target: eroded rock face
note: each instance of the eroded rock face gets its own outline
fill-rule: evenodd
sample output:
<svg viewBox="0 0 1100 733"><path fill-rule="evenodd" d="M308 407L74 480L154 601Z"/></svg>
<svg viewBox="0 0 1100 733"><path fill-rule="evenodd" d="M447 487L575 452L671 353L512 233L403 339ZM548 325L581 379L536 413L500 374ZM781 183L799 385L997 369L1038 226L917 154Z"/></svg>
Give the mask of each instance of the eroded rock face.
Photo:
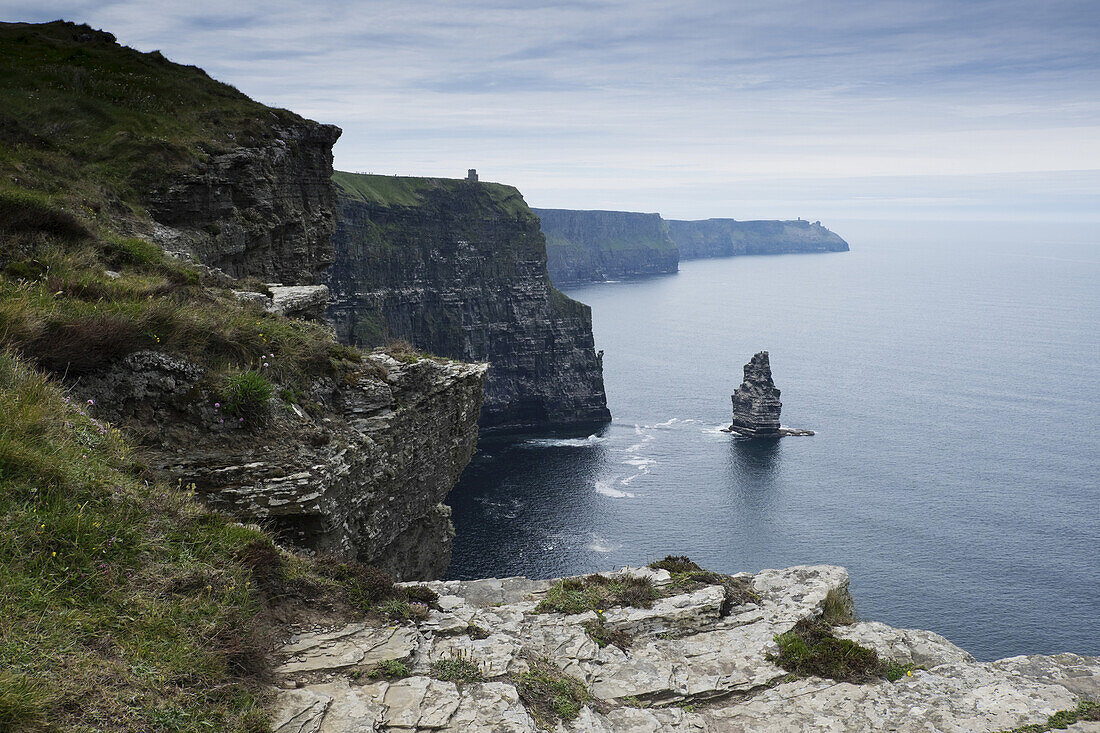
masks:
<svg viewBox="0 0 1100 733"><path fill-rule="evenodd" d="M609 420L600 357L594 349L590 308L554 290L547 276L545 243L538 221L515 188L494 183L339 173L334 177L340 189L340 220L334 239L337 257L327 279L333 294L328 313L342 342L364 346L383 345L397 338L427 352L458 359L490 362L482 420L482 427L523 428L595 424Z"/></svg>
<svg viewBox="0 0 1100 733"><path fill-rule="evenodd" d="M744 367L744 381L732 396L733 412L733 419L730 430L749 437L778 437L780 433L780 414L782 406L780 399L780 390L776 388L772 379L768 351L757 352Z"/></svg>
<svg viewBox="0 0 1100 733"><path fill-rule="evenodd" d="M791 629L800 618L821 615L828 592L847 595L848 575L842 567L806 566L739 575L756 598L723 610L723 589L717 585L675 592L668 572L625 568L620 573L648 576L666 593L650 608L604 608L604 624L634 636L626 650L596 644L583 625L597 620L594 611L573 615L533 613L551 583L518 578L436 582L429 584L440 596L437 609L418 625L356 623L337 629L309 629L295 635L279 653L281 665L274 726L277 733L349 733L360 730L535 732L538 728L516 691L514 676L528 670L530 658L545 657L566 674L583 681L595 699L564 730L600 732L679 731L726 733L733 731L818 731L862 733L869 730L991 732L1044 721L1056 711L1070 709L1100 686L1100 659L1067 655L1020 657L983 664L936 633L864 623L838 629L838 634L875 649L882 658L924 667L897 681L856 685L811 677L793 680L768 657L777 650L773 636ZM431 663L456 656L477 662L487 681L456 684L430 678ZM364 673L377 661L403 660L412 676L391 682L370 680Z"/></svg>
<svg viewBox="0 0 1100 733"><path fill-rule="evenodd" d="M215 397L206 392L202 368L162 352L137 352L104 372L81 380L77 393L96 402L94 414L125 426L146 450L150 467L169 480L191 484L208 504L243 520L265 520L281 538L300 547L346 555L377 566L404 580L440 577L449 563L454 532L448 507L442 504L475 450L486 365L420 359L412 363L399 362L383 354L366 355L364 368L339 382L328 378L317 380L308 394L309 411L273 398L271 422L262 428L239 424L214 408Z"/></svg>
<svg viewBox="0 0 1100 733"><path fill-rule="evenodd" d="M668 220L669 234L679 250L681 259L685 259L746 255L835 252L849 251L849 244L839 236L820 224L802 220L790 221L769 220L741 221L730 219L709 219L692 221Z"/></svg>
<svg viewBox="0 0 1100 733"><path fill-rule="evenodd" d="M158 224L152 233L167 250L185 252L199 261L235 277L251 277L293 285L318 283L323 270L334 260L331 239L335 221L336 197L332 181L332 146L342 132L337 126L271 114L273 118L256 120L263 133L259 140L213 156L190 172L181 173L146 194L148 210Z"/></svg>
<svg viewBox="0 0 1100 733"><path fill-rule="evenodd" d="M669 236L667 223L657 214L614 211L581 211L558 209L533 209L540 219L540 225L547 242L547 265L550 278L556 284L590 281L601 281L616 278L677 272L679 259L677 248Z"/></svg>

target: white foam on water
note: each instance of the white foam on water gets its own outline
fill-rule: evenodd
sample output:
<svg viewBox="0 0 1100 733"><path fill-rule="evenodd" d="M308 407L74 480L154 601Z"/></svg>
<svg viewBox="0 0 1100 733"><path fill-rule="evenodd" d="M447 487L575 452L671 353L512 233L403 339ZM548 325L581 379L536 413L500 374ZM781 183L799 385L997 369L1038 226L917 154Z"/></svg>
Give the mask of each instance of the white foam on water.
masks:
<svg viewBox="0 0 1100 733"><path fill-rule="evenodd" d="M658 423L652 426L653 428L660 429L668 428L681 421L679 418L674 417L664 422Z"/></svg>
<svg viewBox="0 0 1100 733"><path fill-rule="evenodd" d="M584 438L553 438L531 439L523 442L520 447L527 448L562 447L585 447L590 446L604 442L606 439L594 434Z"/></svg>
<svg viewBox="0 0 1100 733"><path fill-rule="evenodd" d="M638 473L622 480L619 482L623 485L628 485L637 478L643 474Z"/></svg>
<svg viewBox="0 0 1100 733"><path fill-rule="evenodd" d="M621 491L612 487L613 481L599 480L595 480L593 488L598 494L612 498L635 498L633 493Z"/></svg>
<svg viewBox="0 0 1100 733"><path fill-rule="evenodd" d="M705 434L718 436L729 435L729 424L721 424L723 425L714 426L701 429L701 433Z"/></svg>
<svg viewBox="0 0 1100 733"><path fill-rule="evenodd" d="M593 536L593 540L586 547L588 550L599 553L609 553L619 549L622 545L610 545L600 538Z"/></svg>
<svg viewBox="0 0 1100 733"><path fill-rule="evenodd" d="M632 457L621 462L625 465L630 465L648 472L648 467L656 464L659 462L654 459L646 457Z"/></svg>

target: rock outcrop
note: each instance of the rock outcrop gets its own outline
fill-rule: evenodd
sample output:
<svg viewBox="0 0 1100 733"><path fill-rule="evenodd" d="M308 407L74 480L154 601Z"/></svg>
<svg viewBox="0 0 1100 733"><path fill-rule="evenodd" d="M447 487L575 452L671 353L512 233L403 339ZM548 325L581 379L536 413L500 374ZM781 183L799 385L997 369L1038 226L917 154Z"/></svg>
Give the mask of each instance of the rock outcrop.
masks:
<svg viewBox="0 0 1100 733"><path fill-rule="evenodd" d="M744 379L741 385L732 396L733 418L730 430L749 437L779 437L781 428L780 421L781 404L780 399L780 391L774 384L771 372L768 351L762 351L754 355L744 367Z"/></svg>
<svg viewBox="0 0 1100 733"><path fill-rule="evenodd" d="M105 372L85 378L76 386L80 396L94 400L96 415L124 425L142 445L149 467L160 475L190 486L210 505L245 521L260 521L272 528L280 539L298 547L352 557L385 569L399 579L438 578L448 567L453 534L449 508L442 503L474 452L486 366L422 358L402 363L382 353L367 355L362 366L342 379L320 378L295 404L273 398L272 417L260 431L240 424L215 407L216 397L205 391L204 370L175 356L149 351L132 354Z"/></svg>
<svg viewBox="0 0 1100 733"><path fill-rule="evenodd" d="M787 221L764 220L750 221L739 221L732 219L708 219L694 221L668 220L669 234L679 251L681 259L720 257L741 255L835 252L848 251L849 247L846 241L817 222L812 223L803 220Z"/></svg>
<svg viewBox="0 0 1100 733"><path fill-rule="evenodd" d="M384 344L397 338L425 351L453 358L491 363L481 421L483 427L522 428L591 424L608 420L600 357L594 349L590 309L555 290L547 277L545 243L537 220L515 188L486 182L337 173L334 177L340 192L340 219L334 238L337 259L326 279L334 295L328 313L342 342L365 346Z"/></svg>
<svg viewBox="0 0 1100 733"><path fill-rule="evenodd" d="M897 680L859 684L791 675L776 664L776 636L792 629L800 619L822 616L828 596L847 598L848 574L842 567L806 566L731 576L747 592L733 599L719 582L681 586L664 570L624 569L608 577L635 576L651 578L661 597L648 608L615 607L571 615L535 612L553 582L517 578L429 583L441 597L423 622L397 625L367 621L333 629L301 628L281 650L274 730L278 733L349 733L361 730L534 732L540 729L521 696L521 676L540 660L584 685L590 697L569 723L543 720L558 730L593 732L683 731L716 733L794 731L842 733L880 730L984 733L1047 722L1048 716L1100 695L1100 658L1068 655L1018 657L983 664L936 633L868 623L835 627L835 634L874 649L883 661L917 667ZM433 678L433 663L458 659L474 664L484 679L459 683ZM402 679L378 680L370 674L377 663L401 661L410 673ZM590 629L619 632L619 645L598 645Z"/></svg>
<svg viewBox="0 0 1100 733"><path fill-rule="evenodd" d="M315 284L333 260L331 237L335 223L336 195L330 179L332 170L332 147L341 133L338 127L306 120L282 111L279 115L273 111L257 118L261 129L256 136L226 152L209 155L207 160L162 182L145 194L148 210L157 223L152 233L167 250L185 252L200 262L238 278L249 277L289 284Z"/></svg>
<svg viewBox="0 0 1100 733"><path fill-rule="evenodd" d="M548 272L553 283L560 284L677 272L679 259L677 248L669 236L667 223L657 214L611 211L581 211L558 209L533 209L540 219L541 229L546 238Z"/></svg>

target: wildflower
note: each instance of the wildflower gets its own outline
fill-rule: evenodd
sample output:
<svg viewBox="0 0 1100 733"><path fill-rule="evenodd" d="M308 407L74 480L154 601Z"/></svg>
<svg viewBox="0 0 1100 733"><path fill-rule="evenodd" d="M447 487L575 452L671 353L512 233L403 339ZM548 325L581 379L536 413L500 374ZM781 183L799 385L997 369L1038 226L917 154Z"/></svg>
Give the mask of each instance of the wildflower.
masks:
<svg viewBox="0 0 1100 733"><path fill-rule="evenodd" d="M906 676L910 677L913 675L912 670L907 670L906 675Z"/></svg>
<svg viewBox="0 0 1100 733"><path fill-rule="evenodd" d="M220 419L219 422L220 424L224 423L224 419Z"/></svg>
<svg viewBox="0 0 1100 733"><path fill-rule="evenodd" d="M92 406L95 404L94 400L90 399L87 400L87 405Z"/></svg>
<svg viewBox="0 0 1100 733"><path fill-rule="evenodd" d="M269 357L273 359L275 357L274 353L270 353L269 356Z"/></svg>
<svg viewBox="0 0 1100 733"><path fill-rule="evenodd" d="M217 402L213 404L215 409L220 409L220 402Z"/></svg>
<svg viewBox="0 0 1100 733"><path fill-rule="evenodd" d="M269 367L269 363L268 362L264 362L262 366L266 368Z"/></svg>
<svg viewBox="0 0 1100 733"><path fill-rule="evenodd" d="M56 551L55 551L51 553L52 558L53 557L56 557Z"/></svg>
<svg viewBox="0 0 1100 733"><path fill-rule="evenodd" d="M240 419L239 417L239 422L242 423L244 422L244 418L242 416Z"/></svg>
<svg viewBox="0 0 1100 733"><path fill-rule="evenodd" d="M40 530L44 530L46 525L44 523L40 525Z"/></svg>

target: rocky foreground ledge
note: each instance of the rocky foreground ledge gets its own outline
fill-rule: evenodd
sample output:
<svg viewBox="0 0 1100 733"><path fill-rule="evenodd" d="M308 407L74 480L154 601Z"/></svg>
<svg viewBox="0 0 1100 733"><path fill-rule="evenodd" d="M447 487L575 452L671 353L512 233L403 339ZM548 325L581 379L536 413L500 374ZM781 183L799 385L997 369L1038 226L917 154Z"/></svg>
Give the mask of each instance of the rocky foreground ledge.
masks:
<svg viewBox="0 0 1100 733"><path fill-rule="evenodd" d="M515 578L427 583L439 597L417 622L364 621L340 627L301 630L282 647L274 727L277 733L339 733L355 731L680 731L1007 731L1030 724L1047 731L1051 716L1061 713L1072 731L1098 731L1093 703L1100 694L1100 658L1072 655L1020 656L983 664L938 634L865 622L833 627L835 636L874 650L882 664L900 672L862 684L792 674L778 665L776 637L826 613L830 605L850 603L847 570L832 566L802 566L785 569L684 581L685 575L647 568L603 574L604 583L630 582L631 577L650 580L657 596L648 608L623 606L569 614L547 612L547 596L561 590L560 583Z"/></svg>

